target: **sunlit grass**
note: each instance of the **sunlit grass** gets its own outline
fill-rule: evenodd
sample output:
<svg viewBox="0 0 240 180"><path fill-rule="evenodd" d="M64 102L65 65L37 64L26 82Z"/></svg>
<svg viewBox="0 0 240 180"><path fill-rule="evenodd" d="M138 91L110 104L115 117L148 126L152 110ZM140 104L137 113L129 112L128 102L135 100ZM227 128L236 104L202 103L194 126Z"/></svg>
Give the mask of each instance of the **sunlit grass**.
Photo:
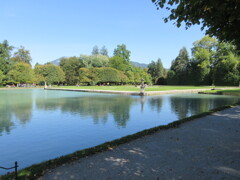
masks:
<svg viewBox="0 0 240 180"><path fill-rule="evenodd" d="M240 88L236 88L238 89L234 89L220 90L213 90L203 91L206 93L215 94L230 95L240 96Z"/></svg>
<svg viewBox="0 0 240 180"><path fill-rule="evenodd" d="M76 89L97 90L102 90L119 91L140 91L140 87L138 85L137 87L133 86L60 86L56 88ZM211 89L214 87L210 86L147 86L145 89L145 91L163 91L176 90L180 90L197 89ZM218 88L220 88L219 86ZM223 88L222 86L221 88Z"/></svg>

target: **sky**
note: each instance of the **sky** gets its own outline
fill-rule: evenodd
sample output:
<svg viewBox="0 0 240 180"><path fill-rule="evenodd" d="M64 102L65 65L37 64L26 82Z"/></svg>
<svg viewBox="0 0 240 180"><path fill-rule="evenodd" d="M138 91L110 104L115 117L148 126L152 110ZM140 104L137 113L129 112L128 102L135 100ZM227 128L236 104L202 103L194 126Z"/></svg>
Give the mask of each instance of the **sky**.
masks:
<svg viewBox="0 0 240 180"><path fill-rule="evenodd" d="M4 40L8 40L9 44L17 48L23 45L25 49L29 50L32 58L32 65L38 63L42 64L63 57L78 56L81 54L90 55L95 44L100 48L105 45L109 52L109 56L113 56L113 50L120 44L125 44L131 52L130 60L141 63L149 63L160 58L165 68L170 68L172 59L175 59L182 47L186 47L190 54L193 42L204 37L204 32L200 30L200 26L193 26L187 31L184 26L178 28L172 22L164 23L163 18L169 14L166 10L157 10L151 0L69 0L4 0L0 2L0 43Z"/></svg>

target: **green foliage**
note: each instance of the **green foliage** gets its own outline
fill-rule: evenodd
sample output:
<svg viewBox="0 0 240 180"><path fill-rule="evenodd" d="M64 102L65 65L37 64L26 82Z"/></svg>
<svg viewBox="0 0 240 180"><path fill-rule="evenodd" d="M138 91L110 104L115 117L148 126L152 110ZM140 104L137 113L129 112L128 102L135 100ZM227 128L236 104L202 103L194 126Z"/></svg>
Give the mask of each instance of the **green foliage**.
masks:
<svg viewBox="0 0 240 180"><path fill-rule="evenodd" d="M122 57L118 56L114 56L109 59L109 67L115 68L116 69L122 72L122 80L121 82L132 84L139 84L141 83L141 79L144 78L145 82L149 84L151 84L151 80L152 80L151 76L147 71L142 69L143 68L133 66L130 62L123 59Z"/></svg>
<svg viewBox="0 0 240 180"><path fill-rule="evenodd" d="M231 53L223 59L218 63L216 67L215 77L215 84L218 85L239 85L240 77L240 72L238 69L240 62L240 58L232 53Z"/></svg>
<svg viewBox="0 0 240 180"><path fill-rule="evenodd" d="M37 77L37 81L38 83L42 81L44 81L48 83L49 84L51 84L63 82L65 81L65 75L63 71L60 67L55 65L51 63L47 63L49 64L41 65L36 65L34 70L35 74L35 77Z"/></svg>
<svg viewBox="0 0 240 180"><path fill-rule="evenodd" d="M172 64L170 68L171 71L169 72L168 79L168 83L173 84L186 84L186 81L188 77L187 68L188 70L189 60L190 60L189 57L187 50L184 46L180 51L178 56L172 62Z"/></svg>
<svg viewBox="0 0 240 180"><path fill-rule="evenodd" d="M99 68L80 68L79 73L79 81L82 83L86 83L92 85L104 83L118 83L125 82L127 81L127 77L124 73L119 71L116 69L109 67L103 67Z"/></svg>
<svg viewBox="0 0 240 180"><path fill-rule="evenodd" d="M32 83L34 79L34 73L32 68L30 64L22 62L21 62L14 64L13 68L8 72L7 76L9 80L14 82L17 83Z"/></svg>
<svg viewBox="0 0 240 180"><path fill-rule="evenodd" d="M148 72L152 77L154 85L155 84L164 84L164 82L160 82L161 79L165 80L163 79L167 76L165 76L165 71L160 58L155 62L153 60L148 66Z"/></svg>
<svg viewBox="0 0 240 180"><path fill-rule="evenodd" d="M22 46L21 45L19 49L18 47L18 51L14 53L14 55L12 59L14 62L24 62L30 64L30 63L32 59L30 55L30 52L28 50L24 50L26 49Z"/></svg>
<svg viewBox="0 0 240 180"><path fill-rule="evenodd" d="M114 56L110 58L109 61L109 65L108 63L109 67L111 67L117 69L121 71L127 71L131 70L131 65L129 61L125 61L123 57L118 56Z"/></svg>
<svg viewBox="0 0 240 180"><path fill-rule="evenodd" d="M171 70L169 70L167 74L167 84L171 85L178 84L178 80L177 80L175 71Z"/></svg>
<svg viewBox="0 0 240 180"><path fill-rule="evenodd" d="M9 45L7 40L4 40L3 43L0 43L0 70L6 75L9 71L11 68L11 61L10 63L11 52L13 48L14 47Z"/></svg>
<svg viewBox="0 0 240 180"><path fill-rule="evenodd" d="M77 57L72 57L68 58L61 58L60 63L60 67L61 67L65 74L65 78L66 82L70 85L74 85L78 84L79 78L79 69L82 67L84 67L84 65L81 59Z"/></svg>
<svg viewBox="0 0 240 180"><path fill-rule="evenodd" d="M193 25L198 24L202 25L201 30L206 29L206 34L217 37L221 41L232 42L236 45L238 50L240 50L240 34L239 30L240 18L240 1L236 0L200 0L202 1L196 0L186 0L182 1L176 0L151 0L156 5L158 9L161 8L165 8L171 12L169 16L164 18L165 23L166 22L170 21L168 20L175 21L176 27L180 27L182 23L185 23L185 27L188 28Z"/></svg>
<svg viewBox="0 0 240 180"><path fill-rule="evenodd" d="M108 64L109 58L107 56L99 54L95 55L90 55L92 56L82 55L80 57L81 62L82 60L83 66L84 67L90 68L95 67L106 67Z"/></svg>
<svg viewBox="0 0 240 180"><path fill-rule="evenodd" d="M44 72L46 80L49 84L50 84L62 82L66 81L65 80L65 75L63 71L60 67L50 63L43 66L46 66L44 67L45 73Z"/></svg>
<svg viewBox="0 0 240 180"><path fill-rule="evenodd" d="M120 72L117 70L113 68L108 67L104 67L102 68L95 68L95 70L94 70L96 73L100 83L116 83L121 82L120 77Z"/></svg>
<svg viewBox="0 0 240 180"><path fill-rule="evenodd" d="M150 74L147 73L148 69L144 69L144 70L140 67L131 66L133 67L131 68L134 75L134 84L139 84L141 83L141 79L144 79L144 83L151 84L152 84L152 78Z"/></svg>
<svg viewBox="0 0 240 180"><path fill-rule="evenodd" d="M44 66L37 63L34 67L34 82L38 84L44 84L42 83L46 81L46 80L44 76L45 75L44 72Z"/></svg>
<svg viewBox="0 0 240 180"><path fill-rule="evenodd" d="M167 76L168 84L179 84L208 85L238 85L239 79L239 57L237 54L236 48L231 43L227 43L219 42L214 38L208 37L210 36L205 36L200 40L193 42L192 55L193 55L192 59L189 59L188 54L185 48L181 50L178 56L173 62L169 72Z"/></svg>
<svg viewBox="0 0 240 180"><path fill-rule="evenodd" d="M123 45L117 45L117 46L116 50L115 48L113 54L114 56L118 56L122 58L126 61L129 62L130 60L130 56L131 52L128 50L127 49L125 44L121 44Z"/></svg>
<svg viewBox="0 0 240 180"><path fill-rule="evenodd" d="M5 77L5 76L1 70L0 71L0 84L2 84L3 80Z"/></svg>

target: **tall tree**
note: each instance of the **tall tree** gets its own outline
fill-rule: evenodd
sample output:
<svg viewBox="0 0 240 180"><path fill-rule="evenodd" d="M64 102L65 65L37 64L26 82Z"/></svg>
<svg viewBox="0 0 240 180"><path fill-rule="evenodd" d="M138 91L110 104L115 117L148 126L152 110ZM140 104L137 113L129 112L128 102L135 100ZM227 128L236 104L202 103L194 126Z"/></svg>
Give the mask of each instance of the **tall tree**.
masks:
<svg viewBox="0 0 240 180"><path fill-rule="evenodd" d="M92 51L92 55L98 55L99 54L99 50L98 46L94 46Z"/></svg>
<svg viewBox="0 0 240 180"><path fill-rule="evenodd" d="M40 84L42 84L43 85L45 81L45 79L44 74L45 76L44 70L44 66L37 63L36 63L34 67L34 79L35 83Z"/></svg>
<svg viewBox="0 0 240 180"><path fill-rule="evenodd" d="M202 74L202 78L209 76L210 82L213 86L214 84L214 76L215 68L218 62L218 59L216 58L216 54L218 43L217 39L209 37L210 36L206 36L200 40L196 41L193 43L194 47L192 49L192 53L194 58L193 60L197 62L199 68L196 69L200 70L199 75Z"/></svg>
<svg viewBox="0 0 240 180"><path fill-rule="evenodd" d="M113 68L117 69L121 71L126 71L131 70L131 66L130 62L123 59L122 57L118 56L114 56L110 58L109 61L109 66Z"/></svg>
<svg viewBox="0 0 240 180"><path fill-rule="evenodd" d="M11 52L13 48L13 46L10 46L7 40L5 40L1 43L0 44L0 70L5 74L7 74L9 71L11 67L10 56L11 58Z"/></svg>
<svg viewBox="0 0 240 180"><path fill-rule="evenodd" d="M160 58L158 58L158 60L156 62L152 61L148 66L148 73L152 76L153 82L154 84L158 84L162 82L159 82L160 78L163 78L164 76L164 68L163 66Z"/></svg>
<svg viewBox="0 0 240 180"><path fill-rule="evenodd" d="M30 54L29 50L27 50L22 46L21 45L19 49L18 47L18 51L14 53L14 55L12 59L13 61L18 62L24 62L30 64L30 63L32 59L30 55Z"/></svg>
<svg viewBox="0 0 240 180"><path fill-rule="evenodd" d="M113 54L114 56L118 56L124 59L124 60L129 62L130 60L130 56L131 52L128 50L127 49L125 44L121 44L123 45L117 45L117 46L116 50L115 48Z"/></svg>
<svg viewBox="0 0 240 180"><path fill-rule="evenodd" d="M83 61L78 57L70 57L68 58L61 58L60 63L60 67L61 67L65 74L67 84L74 85L78 84L79 78L79 69L82 67L84 67Z"/></svg>
<svg viewBox="0 0 240 180"><path fill-rule="evenodd" d="M60 84L58 83L63 82L65 81L65 75L63 71L60 67L55 65L51 63L44 65L46 82L50 84L50 85L54 83Z"/></svg>
<svg viewBox="0 0 240 180"><path fill-rule="evenodd" d="M20 62L15 64L14 63L13 69L9 71L7 75L9 80L14 81L16 83L32 83L34 79L34 73L30 64L22 62Z"/></svg>
<svg viewBox="0 0 240 180"><path fill-rule="evenodd" d="M46 63L48 64L40 65L35 65L35 70L34 68L35 76L39 78L38 80L40 81L44 81L50 85L55 83L59 84L60 82L64 82L65 80L65 75L63 71L60 67L61 66L57 66L51 63Z"/></svg>
<svg viewBox="0 0 240 180"><path fill-rule="evenodd" d="M185 27L188 28L196 24L202 24L201 30L206 29L206 34L217 37L221 41L233 42L237 47L238 50L240 50L240 34L239 30L240 24L240 1L238 0L188 0L181 1L177 0L151 0L157 7L157 9L161 8L165 8L170 11L170 15L164 18L164 22L168 22L169 20L174 21L178 28L183 23L185 23Z"/></svg>
<svg viewBox="0 0 240 180"><path fill-rule="evenodd" d="M240 57L230 52L230 53L221 60L216 66L216 72L213 74L215 75L214 77L216 85L239 85L240 77L240 70L239 72L238 67L240 64Z"/></svg>
<svg viewBox="0 0 240 180"><path fill-rule="evenodd" d="M100 54L106 56L108 56L108 51L106 47L104 45L100 50Z"/></svg>

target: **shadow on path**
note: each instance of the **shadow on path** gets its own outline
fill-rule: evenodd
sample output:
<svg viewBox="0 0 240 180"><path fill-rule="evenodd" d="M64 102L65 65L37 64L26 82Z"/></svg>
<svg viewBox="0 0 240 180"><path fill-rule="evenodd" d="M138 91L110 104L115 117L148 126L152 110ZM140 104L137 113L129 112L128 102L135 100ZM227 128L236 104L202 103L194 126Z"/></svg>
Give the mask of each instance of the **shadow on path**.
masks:
<svg viewBox="0 0 240 180"><path fill-rule="evenodd" d="M151 135L138 139L127 144L121 145L115 149L84 158L70 164L66 164L48 172L40 179L117 179L203 179L240 179L240 106L232 108L183 124L178 128L163 130Z"/></svg>

